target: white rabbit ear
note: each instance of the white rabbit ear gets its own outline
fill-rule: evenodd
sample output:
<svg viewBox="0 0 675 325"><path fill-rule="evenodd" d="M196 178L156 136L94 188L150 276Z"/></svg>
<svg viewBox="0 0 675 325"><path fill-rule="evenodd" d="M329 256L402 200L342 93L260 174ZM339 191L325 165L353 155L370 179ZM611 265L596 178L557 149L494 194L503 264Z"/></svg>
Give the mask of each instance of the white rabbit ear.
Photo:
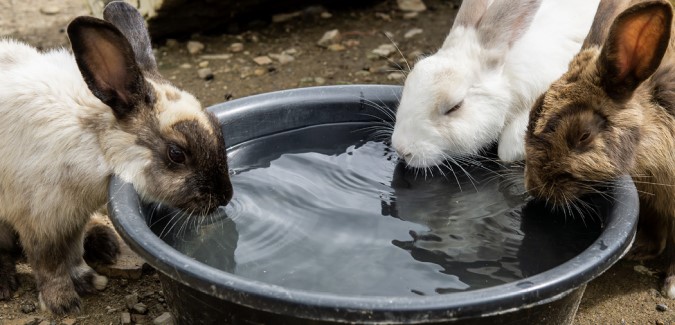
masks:
<svg viewBox="0 0 675 325"><path fill-rule="evenodd" d="M514 42L521 38L529 28L541 4L542 0L494 0L492 4L481 20L478 28L481 45L489 49L497 49L503 51L510 49Z"/></svg>
<svg viewBox="0 0 675 325"><path fill-rule="evenodd" d="M144 20L140 13L131 5L123 1L114 1L107 4L103 11L103 16L105 20L113 24L122 33L132 46L136 60L140 68L146 72L154 73L158 75L157 64L152 51L151 42Z"/></svg>
<svg viewBox="0 0 675 325"><path fill-rule="evenodd" d="M118 119L123 119L135 110L148 96L148 86L134 58L134 53L129 43L116 27L105 21L90 17L77 17L68 26L67 31L78 67L91 92L104 103L112 108L115 115Z"/></svg>
<svg viewBox="0 0 675 325"><path fill-rule="evenodd" d="M493 0L464 0L461 5L457 14L454 21L452 28L459 26L467 27L471 27L475 28L479 23L486 12L488 7Z"/></svg>

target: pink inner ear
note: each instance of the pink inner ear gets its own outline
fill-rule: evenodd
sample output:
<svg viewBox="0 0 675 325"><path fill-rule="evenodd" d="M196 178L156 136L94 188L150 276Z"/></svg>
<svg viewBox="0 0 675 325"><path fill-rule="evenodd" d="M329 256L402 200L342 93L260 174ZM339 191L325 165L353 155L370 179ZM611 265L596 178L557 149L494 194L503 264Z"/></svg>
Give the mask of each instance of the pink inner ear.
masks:
<svg viewBox="0 0 675 325"><path fill-rule="evenodd" d="M643 77L647 70L651 67L654 56L664 32L663 27L665 24L665 20L660 11L654 11L649 14L638 15L627 20L621 27L619 31L618 43L619 47L617 53L616 64L619 71L619 77L624 78L631 72L637 76Z"/></svg>
<svg viewBox="0 0 675 325"><path fill-rule="evenodd" d="M123 101L128 101L125 90L128 74L124 56L120 49L110 42L104 37L94 37L88 40L90 44L89 48L91 49L88 55L88 59L92 73L98 86L102 89L109 89L116 92Z"/></svg>

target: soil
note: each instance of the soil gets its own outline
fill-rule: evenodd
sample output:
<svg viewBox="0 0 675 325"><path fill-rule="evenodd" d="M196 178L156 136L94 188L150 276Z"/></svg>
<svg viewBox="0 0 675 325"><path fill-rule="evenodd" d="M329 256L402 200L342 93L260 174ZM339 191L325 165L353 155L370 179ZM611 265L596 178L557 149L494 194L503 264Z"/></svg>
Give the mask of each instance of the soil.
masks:
<svg viewBox="0 0 675 325"><path fill-rule="evenodd" d="M313 7L285 22L258 21L244 27L239 34L193 35L190 39L164 40L156 44L156 53L161 73L178 86L192 92L207 106L233 99L264 92L306 86L361 83L382 84L402 84L407 64L413 64L420 54L434 52L441 44L456 12L456 2L445 0L425 0L428 9L415 17L404 17L394 0L388 0L373 6L355 9L330 9L330 18L324 9ZM675 303L661 296L659 292L662 274L654 263L643 266L635 262L622 260L588 285L575 320L575 324L675 324ZM150 269L137 280L113 278L104 292L84 298L82 312L57 319L37 308L37 292L28 266L22 263L19 267L21 287L10 301L0 301L0 324L120 324L122 313L127 311L124 297L135 294L148 308L147 315L132 315L133 321L149 323L167 309L156 274ZM89 12L82 0L0 0L0 37L13 37L45 49L57 46L69 46L63 29L72 18ZM318 47L316 43L326 31L339 29L341 36L331 48ZM274 59L270 64L257 64L254 58L284 52L295 59L283 65ZM371 50L395 42L399 49L386 58L372 54ZM188 51L187 41L198 41L206 47L200 52L192 55ZM213 76L199 77L198 69L210 69ZM415 28L422 29L421 33L408 38L403 35ZM242 43L244 50L234 53L231 43ZM663 311L657 310L657 304L673 307Z"/></svg>

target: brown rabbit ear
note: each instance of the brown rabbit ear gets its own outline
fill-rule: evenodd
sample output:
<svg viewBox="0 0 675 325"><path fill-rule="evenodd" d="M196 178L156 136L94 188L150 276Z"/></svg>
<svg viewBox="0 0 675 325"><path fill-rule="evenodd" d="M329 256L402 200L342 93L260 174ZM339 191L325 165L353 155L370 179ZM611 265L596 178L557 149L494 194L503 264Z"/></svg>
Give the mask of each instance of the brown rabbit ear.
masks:
<svg viewBox="0 0 675 325"><path fill-rule="evenodd" d="M633 91L645 80L650 77L659 66L668 46L670 37L672 17L672 8L667 2L654 1L637 4L631 7L620 14L613 22L598 61L598 67L601 74L603 90L614 100L625 100L632 96Z"/></svg>
<svg viewBox="0 0 675 325"><path fill-rule="evenodd" d="M133 6L123 1L114 1L106 5L103 11L103 16L105 20L113 24L125 37L131 45L137 62L140 68L144 71L158 75L157 64L152 51L151 42L143 17Z"/></svg>
<svg viewBox="0 0 675 325"><path fill-rule="evenodd" d="M130 113L145 99L148 87L134 58L134 53L130 44L117 28L111 24L102 20L90 17L78 17L69 24L67 32L71 42L74 55L81 73L91 92L104 103L110 106L118 119L124 118Z"/></svg>

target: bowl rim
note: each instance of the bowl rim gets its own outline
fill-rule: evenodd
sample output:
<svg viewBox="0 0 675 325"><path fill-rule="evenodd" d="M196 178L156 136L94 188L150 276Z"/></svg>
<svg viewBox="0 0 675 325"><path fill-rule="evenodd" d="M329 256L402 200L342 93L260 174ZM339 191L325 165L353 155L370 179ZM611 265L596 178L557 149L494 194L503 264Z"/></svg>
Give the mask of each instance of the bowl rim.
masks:
<svg viewBox="0 0 675 325"><path fill-rule="evenodd" d="M617 204L613 204L604 228L598 239L580 254L554 268L522 280L486 288L433 296L390 297L382 296L349 296L290 289L249 279L222 271L197 261L177 251L154 234L147 225L141 212L142 202L132 185L115 176L111 177L108 190L110 218L116 229L127 244L153 267L172 279L206 294L241 305L277 314L309 319L348 322L358 321L362 323L403 319L418 323L444 321L470 317L494 315L558 300L601 274L626 253L635 237L638 211L638 196L630 176L624 175L617 180L614 196ZM276 99L283 98L286 103L319 96L320 101L340 101L356 94L364 98L380 98L390 93L397 97L401 90L401 86L369 85L351 85L347 86L323 86L286 90L252 96L216 105L209 108L217 117L234 119L258 102L274 103Z"/></svg>

